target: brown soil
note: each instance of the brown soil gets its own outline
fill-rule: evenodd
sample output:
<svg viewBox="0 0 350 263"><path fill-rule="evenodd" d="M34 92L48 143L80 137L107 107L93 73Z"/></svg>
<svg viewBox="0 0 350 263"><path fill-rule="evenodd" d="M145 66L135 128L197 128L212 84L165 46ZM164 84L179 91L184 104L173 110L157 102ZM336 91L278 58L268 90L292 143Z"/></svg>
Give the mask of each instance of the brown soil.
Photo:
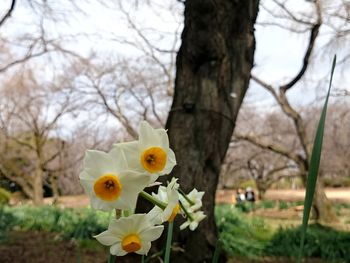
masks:
<svg viewBox="0 0 350 263"><path fill-rule="evenodd" d="M94 249L85 249L79 248L77 244L71 241L66 241L58 240L56 234L41 232L11 232L5 241L0 244L0 262L5 263L15 263L19 262L28 263L75 263L79 262L84 263L98 263L106 262L107 257L107 253L104 248L94 247Z"/></svg>
<svg viewBox="0 0 350 263"><path fill-rule="evenodd" d="M71 241L66 241L58 240L56 235L51 233L37 232L12 232L9 235L5 243L0 243L0 263L17 263L21 262L26 263L103 263L107 262L107 250L101 247L86 249L79 248L77 244ZM294 260L285 258L279 258L263 257L258 260L246 259L230 259L227 263L291 263L295 262ZM307 259L306 263L324 263L319 259ZM130 258L129 263L134 262L139 262L139 258L135 259Z"/></svg>

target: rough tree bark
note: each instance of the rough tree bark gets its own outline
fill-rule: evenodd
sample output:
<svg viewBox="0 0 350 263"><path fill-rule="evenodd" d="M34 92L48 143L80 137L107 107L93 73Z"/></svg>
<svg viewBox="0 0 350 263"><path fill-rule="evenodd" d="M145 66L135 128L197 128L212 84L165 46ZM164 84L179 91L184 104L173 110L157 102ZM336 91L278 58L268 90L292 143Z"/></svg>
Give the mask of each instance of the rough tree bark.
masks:
<svg viewBox="0 0 350 263"><path fill-rule="evenodd" d="M181 46L177 56L177 69L173 102L166 125L169 134L171 145L175 152L178 164L174 171L174 176L178 177L181 185L186 192L195 187L206 192L203 199L203 208L207 217L200 225L196 231L191 233L187 230L181 232L175 227L174 239L184 248L185 253L177 253L171 256L174 262L210 262L217 239L217 235L214 217L215 194L221 165L230 142L237 115L249 83L255 47L254 26L258 10L258 0L241 1L225 0L186 0L185 5L185 22Z"/></svg>
<svg viewBox="0 0 350 263"><path fill-rule="evenodd" d="M320 223L332 223L339 222L339 218L337 217L335 212L333 208L333 205L330 199L327 198L325 191L324 185L323 183L321 174L319 174L316 184L315 192L314 194L313 201L313 205L312 207L314 211L315 215L315 219ZM307 177L308 173L309 165L308 161L304 161L304 165L301 169L302 173L301 174L302 180L305 187L307 186Z"/></svg>

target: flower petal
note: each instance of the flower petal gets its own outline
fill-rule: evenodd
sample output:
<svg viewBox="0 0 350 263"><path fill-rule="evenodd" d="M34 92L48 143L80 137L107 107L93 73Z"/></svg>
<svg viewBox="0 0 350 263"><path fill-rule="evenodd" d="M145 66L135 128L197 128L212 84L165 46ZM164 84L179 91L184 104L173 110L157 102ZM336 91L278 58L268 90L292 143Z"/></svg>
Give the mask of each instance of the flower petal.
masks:
<svg viewBox="0 0 350 263"><path fill-rule="evenodd" d="M122 185L123 189L121 194L119 198L116 202L116 206L119 201L120 203L125 202L126 205L127 203L127 207L120 207L120 209L123 209L134 208L138 197L138 194L149 184L150 180L150 176L146 174L139 173L139 172L130 171L126 171L122 173L120 173L120 181Z"/></svg>
<svg viewBox="0 0 350 263"><path fill-rule="evenodd" d="M119 218L118 220L111 220L111 221L108 228L111 232L117 235L124 236L125 236L131 233L138 233L144 229L145 229L150 226L150 224L149 220L147 220L146 214L133 214L133 215L126 217Z"/></svg>
<svg viewBox="0 0 350 263"><path fill-rule="evenodd" d="M112 202L107 202L102 200L98 198L97 198L94 194L90 196L91 207L94 209L105 211L109 211L115 208Z"/></svg>
<svg viewBox="0 0 350 263"><path fill-rule="evenodd" d="M93 181L84 180L80 180L80 183L83 187L85 191L89 196L91 199L93 195L94 195L92 187L93 183Z"/></svg>
<svg viewBox="0 0 350 263"><path fill-rule="evenodd" d="M116 165L118 169L118 171L127 170L128 168L128 166L125 155L122 149L119 145L115 145L109 153L109 154L112 158L115 163L115 167Z"/></svg>
<svg viewBox="0 0 350 263"><path fill-rule="evenodd" d="M80 181L81 180L90 181L95 181L96 179L88 173L86 171L82 171L79 176Z"/></svg>
<svg viewBox="0 0 350 263"><path fill-rule="evenodd" d="M114 147L119 147L122 151L124 155L129 169L131 170L144 171L143 167L142 167L140 159L141 159L141 154L139 148L139 142L137 141L133 141L131 142L122 143L118 144L115 144Z"/></svg>
<svg viewBox="0 0 350 263"><path fill-rule="evenodd" d="M140 250L134 252L140 255L147 255L151 247L151 242L146 242L142 243Z"/></svg>
<svg viewBox="0 0 350 263"><path fill-rule="evenodd" d="M173 168L176 164L176 160L174 152L169 148L167 154L167 160L166 165L163 171L162 170L162 175L167 174L169 174L172 170Z"/></svg>
<svg viewBox="0 0 350 263"><path fill-rule="evenodd" d="M156 226L149 228L146 229L140 233L139 234L141 240L149 241L153 241L159 238L161 235L164 229L164 226L162 225L158 225L160 226Z"/></svg>
<svg viewBox="0 0 350 263"><path fill-rule="evenodd" d="M110 246L114 244L119 241L120 243L120 238L117 237L112 233L108 230L107 230L93 237L95 238L102 244L108 246Z"/></svg>
<svg viewBox="0 0 350 263"><path fill-rule="evenodd" d="M162 141L157 131L150 126L146 121L142 121L140 124L139 129L139 137L140 149L141 151L148 148L153 147L160 147L162 143Z"/></svg>
<svg viewBox="0 0 350 263"><path fill-rule="evenodd" d="M113 255L119 256L123 256L127 254L127 252L122 249L121 244L119 241L118 243L110 247L110 253Z"/></svg>
<svg viewBox="0 0 350 263"><path fill-rule="evenodd" d="M156 206L148 212L148 215L147 213L149 219L152 224L157 225L161 224L162 223L163 223L162 217L161 215L163 211L162 209L157 206Z"/></svg>
<svg viewBox="0 0 350 263"><path fill-rule="evenodd" d="M183 230L188 227L190 223L188 222L190 221L185 221L184 223L180 225L180 230Z"/></svg>
<svg viewBox="0 0 350 263"><path fill-rule="evenodd" d="M157 132L159 137L161 141L161 147L164 148L169 148L169 140L168 135L165 129L156 129L156 133Z"/></svg>
<svg viewBox="0 0 350 263"><path fill-rule="evenodd" d="M108 173L116 173L117 171L114 161L111 156L106 153L101 151L89 150L87 150L85 155L84 164L85 171L92 177L96 179L102 175Z"/></svg>
<svg viewBox="0 0 350 263"><path fill-rule="evenodd" d="M198 227L198 222L196 221L194 221L190 223L189 228L192 232L193 231Z"/></svg>

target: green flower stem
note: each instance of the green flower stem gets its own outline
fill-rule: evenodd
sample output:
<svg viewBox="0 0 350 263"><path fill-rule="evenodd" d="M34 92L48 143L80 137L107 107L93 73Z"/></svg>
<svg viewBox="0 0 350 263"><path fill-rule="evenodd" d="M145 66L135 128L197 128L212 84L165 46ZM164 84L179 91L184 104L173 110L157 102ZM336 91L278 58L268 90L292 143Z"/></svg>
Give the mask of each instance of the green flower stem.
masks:
<svg viewBox="0 0 350 263"><path fill-rule="evenodd" d="M193 217L191 215L184 206L180 200L179 203L181 208L184 212L187 218L188 217L190 220L190 221L194 221Z"/></svg>
<svg viewBox="0 0 350 263"><path fill-rule="evenodd" d="M131 214L130 211L131 210L122 210L122 217L127 217Z"/></svg>
<svg viewBox="0 0 350 263"><path fill-rule="evenodd" d="M183 192L184 191L179 188L178 191L185 199L191 206L195 204L192 200L188 198L188 196Z"/></svg>
<svg viewBox="0 0 350 263"><path fill-rule="evenodd" d="M173 231L173 222L169 222L168 227L167 235L166 246L164 261L164 263L169 263L171 250L172 237Z"/></svg>
<svg viewBox="0 0 350 263"><path fill-rule="evenodd" d="M140 196L150 202L164 210L166 208L167 204L163 202L144 191L143 191L139 193L139 197Z"/></svg>
<svg viewBox="0 0 350 263"><path fill-rule="evenodd" d="M212 261L212 263L215 263L219 262L219 259L222 247L221 241L222 240L218 239L216 245Z"/></svg>
<svg viewBox="0 0 350 263"><path fill-rule="evenodd" d="M109 254L108 261L108 263L115 263L116 261L116 256L111 254Z"/></svg>

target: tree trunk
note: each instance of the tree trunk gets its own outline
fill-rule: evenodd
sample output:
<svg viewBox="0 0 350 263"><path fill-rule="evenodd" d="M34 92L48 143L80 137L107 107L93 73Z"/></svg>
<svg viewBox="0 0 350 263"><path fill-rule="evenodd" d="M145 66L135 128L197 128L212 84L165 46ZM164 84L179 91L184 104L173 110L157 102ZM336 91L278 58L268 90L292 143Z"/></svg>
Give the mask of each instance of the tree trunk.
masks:
<svg viewBox="0 0 350 263"><path fill-rule="evenodd" d="M59 195L58 180L58 176L57 174L53 174L52 176L51 174L50 182L52 191L53 199L53 204L57 204L58 202Z"/></svg>
<svg viewBox="0 0 350 263"><path fill-rule="evenodd" d="M313 201L313 207L312 207L315 213L315 218L318 222L323 223L328 223L337 222L339 221L332 206L332 202L326 196L322 178L319 173L319 175L317 179L315 191ZM300 167L301 173L302 182L303 182L305 189L307 185L307 176L308 172L307 171L304 167Z"/></svg>
<svg viewBox="0 0 350 263"><path fill-rule="evenodd" d="M316 215L316 219L321 223L331 223L338 222L339 220L336 215L334 211L332 206L332 202L327 198L321 178L318 178L318 180L316 184L316 187L314 197L313 207L315 211Z"/></svg>
<svg viewBox="0 0 350 263"><path fill-rule="evenodd" d="M265 196L267 189L267 188L259 186L261 187L259 187L257 183L258 193L258 199L261 200L265 200Z"/></svg>
<svg viewBox="0 0 350 263"><path fill-rule="evenodd" d="M37 168L35 172L35 176L33 182L33 202L35 205L39 205L43 204L43 179L42 170L39 168Z"/></svg>
<svg viewBox="0 0 350 263"><path fill-rule="evenodd" d="M179 232L177 221L175 227L174 238L183 248L185 252L172 255L172 262L210 262L213 254L217 239L217 235L214 217L215 195L221 165L225 156L234 128L237 115L249 83L255 46L254 31L254 25L258 9L258 0L241 1L223 0L214 1L204 0L186 0L185 5L185 26L182 35L182 44L177 56L177 69L174 99L167 123L171 145L175 152L178 164L174 171L174 176L179 178L182 188L187 192L195 188L206 192L203 199L203 208L207 218L202 222L197 230L191 233L187 230Z"/></svg>

